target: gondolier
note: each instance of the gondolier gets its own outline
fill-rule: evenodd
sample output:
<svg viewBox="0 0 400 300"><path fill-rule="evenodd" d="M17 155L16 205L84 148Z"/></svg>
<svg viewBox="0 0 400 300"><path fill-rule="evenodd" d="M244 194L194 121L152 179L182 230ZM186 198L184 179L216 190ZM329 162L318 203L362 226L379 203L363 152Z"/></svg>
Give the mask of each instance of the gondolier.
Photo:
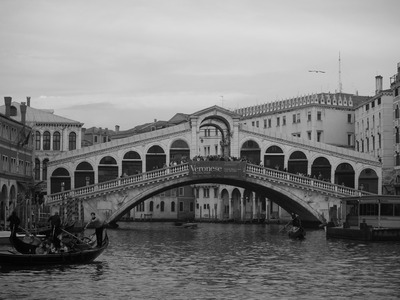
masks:
<svg viewBox="0 0 400 300"><path fill-rule="evenodd" d="M85 229L90 225L92 225L95 229L97 243L97 247L101 247L102 246L103 234L104 226L104 222L100 221L100 219L98 218L94 212L92 212L91 215L91 220L86 224Z"/></svg>
<svg viewBox="0 0 400 300"><path fill-rule="evenodd" d="M16 234L16 232L21 222L19 217L17 216L16 211L13 211L11 215L7 218L7 220L9 223L10 230L12 234Z"/></svg>

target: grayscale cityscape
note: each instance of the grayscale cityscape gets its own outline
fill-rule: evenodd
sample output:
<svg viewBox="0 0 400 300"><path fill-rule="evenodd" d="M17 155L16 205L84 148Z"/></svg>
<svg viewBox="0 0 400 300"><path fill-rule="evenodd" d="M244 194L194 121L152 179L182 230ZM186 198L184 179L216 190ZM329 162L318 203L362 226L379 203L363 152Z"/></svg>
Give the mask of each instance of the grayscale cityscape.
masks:
<svg viewBox="0 0 400 300"><path fill-rule="evenodd" d="M276 3L268 1L121 0L113 1L6 1L0 2L1 29L0 71L2 102L0 108L0 265L1 299L225 299L397 299L400 274L400 42L392 34L398 24L397 1L287 1Z"/></svg>

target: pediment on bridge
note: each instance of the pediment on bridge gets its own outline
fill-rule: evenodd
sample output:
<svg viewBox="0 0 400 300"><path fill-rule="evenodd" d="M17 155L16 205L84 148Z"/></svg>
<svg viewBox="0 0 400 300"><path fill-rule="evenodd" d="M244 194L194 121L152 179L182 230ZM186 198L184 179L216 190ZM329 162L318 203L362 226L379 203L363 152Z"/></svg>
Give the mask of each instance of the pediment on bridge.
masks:
<svg viewBox="0 0 400 300"><path fill-rule="evenodd" d="M241 117L242 116L230 110L223 108L219 106L215 105L216 106L209 107L205 109L199 111L192 114L191 113L191 117L200 117L216 115L221 115L228 116L233 119L240 119Z"/></svg>

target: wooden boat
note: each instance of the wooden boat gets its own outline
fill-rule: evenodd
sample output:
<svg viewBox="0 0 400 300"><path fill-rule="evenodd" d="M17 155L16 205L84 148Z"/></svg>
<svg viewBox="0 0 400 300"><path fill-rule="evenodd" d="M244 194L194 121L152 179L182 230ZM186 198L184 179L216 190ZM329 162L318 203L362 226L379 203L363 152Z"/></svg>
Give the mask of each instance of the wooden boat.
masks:
<svg viewBox="0 0 400 300"><path fill-rule="evenodd" d="M11 231L0 231L0 245L11 245L10 239L11 233ZM23 239L26 235L21 233L17 233L16 236L21 239ZM39 238L43 238L46 236L44 235L34 235Z"/></svg>
<svg viewBox="0 0 400 300"><path fill-rule="evenodd" d="M70 251L57 253L39 254L28 254L5 252L0 252L0 265L24 266L39 265L48 265L71 264L80 264L89 263L93 261L109 246L109 241L106 231L104 237L101 247L90 246L86 248L88 249L78 250L74 249Z"/></svg>
<svg viewBox="0 0 400 300"><path fill-rule="evenodd" d="M198 224L197 223L189 222L176 222L174 223L175 225L176 226L184 228L197 228Z"/></svg>
<svg viewBox="0 0 400 300"><path fill-rule="evenodd" d="M332 223L328 223L326 227L326 238L335 238L356 240L365 241L400 241L400 196L384 195L367 195L369 196L346 197L341 199L341 218L344 222L340 225L336 225Z"/></svg>
<svg viewBox="0 0 400 300"><path fill-rule="evenodd" d="M288 232L288 236L293 239L304 239L306 234L306 233L303 227L299 227L293 226Z"/></svg>

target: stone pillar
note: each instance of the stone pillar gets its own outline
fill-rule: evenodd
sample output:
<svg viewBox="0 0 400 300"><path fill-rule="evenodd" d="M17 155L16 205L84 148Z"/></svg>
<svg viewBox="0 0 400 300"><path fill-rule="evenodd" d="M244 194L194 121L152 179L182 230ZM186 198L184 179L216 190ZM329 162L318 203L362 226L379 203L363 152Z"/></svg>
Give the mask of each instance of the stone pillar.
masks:
<svg viewBox="0 0 400 300"><path fill-rule="evenodd" d="M233 218L233 200L232 196L229 200L229 219L232 220Z"/></svg>
<svg viewBox="0 0 400 300"><path fill-rule="evenodd" d="M240 203L241 217L241 221L244 221L245 213L245 201L244 197L241 197L240 199Z"/></svg>

